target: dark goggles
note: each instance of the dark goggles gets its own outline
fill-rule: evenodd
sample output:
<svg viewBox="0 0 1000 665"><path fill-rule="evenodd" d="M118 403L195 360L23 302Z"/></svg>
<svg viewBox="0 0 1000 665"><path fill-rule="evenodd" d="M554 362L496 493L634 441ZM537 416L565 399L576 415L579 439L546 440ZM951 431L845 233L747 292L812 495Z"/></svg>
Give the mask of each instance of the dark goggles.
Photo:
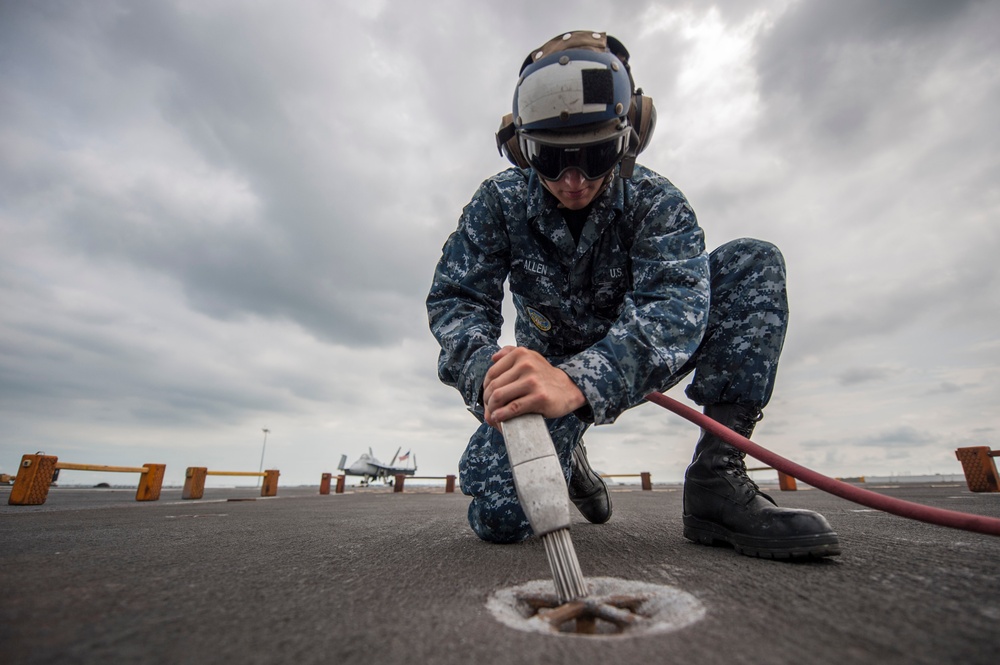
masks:
<svg viewBox="0 0 1000 665"><path fill-rule="evenodd" d="M588 145L556 145L544 142L529 135L522 135L520 139L522 152L530 165L542 178L552 181L559 180L568 169L578 168L588 180L598 180L610 173L624 156L628 145L628 134L623 133L606 140Z"/></svg>

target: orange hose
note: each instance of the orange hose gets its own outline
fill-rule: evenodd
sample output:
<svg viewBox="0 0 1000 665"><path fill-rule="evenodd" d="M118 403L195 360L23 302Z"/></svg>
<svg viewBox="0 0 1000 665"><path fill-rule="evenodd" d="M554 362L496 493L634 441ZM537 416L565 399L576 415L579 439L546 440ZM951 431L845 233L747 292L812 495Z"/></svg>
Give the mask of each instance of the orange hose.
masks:
<svg viewBox="0 0 1000 665"><path fill-rule="evenodd" d="M695 410L659 392L653 392L646 396L647 400L655 403L686 419L756 459L780 471L819 489L856 503L900 516L933 524L991 535L1000 536L1000 519L931 507L886 496L825 476L784 458L764 448Z"/></svg>

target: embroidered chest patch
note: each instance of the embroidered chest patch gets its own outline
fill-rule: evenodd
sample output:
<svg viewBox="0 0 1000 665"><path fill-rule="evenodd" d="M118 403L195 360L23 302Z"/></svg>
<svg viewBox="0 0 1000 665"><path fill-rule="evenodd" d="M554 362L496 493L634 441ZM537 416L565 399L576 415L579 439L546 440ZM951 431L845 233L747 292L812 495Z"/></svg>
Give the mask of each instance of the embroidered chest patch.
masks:
<svg viewBox="0 0 1000 665"><path fill-rule="evenodd" d="M539 311L531 307L527 307L526 310L530 321L536 328L543 332L548 332L551 330L552 326L551 322Z"/></svg>

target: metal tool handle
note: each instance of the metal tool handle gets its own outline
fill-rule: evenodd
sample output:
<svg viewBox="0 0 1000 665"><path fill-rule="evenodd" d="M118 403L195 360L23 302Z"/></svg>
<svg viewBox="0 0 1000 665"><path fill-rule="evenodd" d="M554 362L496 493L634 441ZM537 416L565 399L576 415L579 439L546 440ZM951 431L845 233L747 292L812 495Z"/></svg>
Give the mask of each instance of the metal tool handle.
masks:
<svg viewBox="0 0 1000 665"><path fill-rule="evenodd" d="M588 591L570 535L570 517L568 493L565 478L549 433L542 416L535 414L528 414L511 419L501 425L513 474L517 495L533 531L543 541L558 597L562 603L587 596Z"/></svg>
<svg viewBox="0 0 1000 665"><path fill-rule="evenodd" d="M543 417L537 414L526 414L504 422L501 427L513 473L516 491L524 511L535 534L539 536L570 526L570 518L568 494L564 475Z"/></svg>

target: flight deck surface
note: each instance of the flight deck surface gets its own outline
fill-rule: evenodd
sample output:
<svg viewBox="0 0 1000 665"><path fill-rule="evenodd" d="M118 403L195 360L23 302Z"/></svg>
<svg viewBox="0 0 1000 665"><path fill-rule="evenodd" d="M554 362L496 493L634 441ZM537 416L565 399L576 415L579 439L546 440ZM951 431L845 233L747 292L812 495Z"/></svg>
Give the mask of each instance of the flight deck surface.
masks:
<svg viewBox="0 0 1000 665"><path fill-rule="evenodd" d="M584 575L671 587L698 604L702 615L671 632L614 637L562 636L519 630L499 620L487 605L498 592L552 577L540 540L500 547L479 541L466 524L467 497L408 485L403 494L376 487L320 496L317 488L280 488L276 497L262 498L256 489L207 489L203 500L181 501L179 489L164 488L159 502L135 502L133 490L53 488L41 506L7 506L9 486L0 490L0 661L15 663L171 663L194 662L287 663L559 663L636 662L722 664L743 663L996 663L1000 657L1000 538L930 525L874 511L810 488L772 494L781 505L819 510L839 533L843 554L820 562L790 563L742 557L728 548L699 546L682 538L680 486L613 487L614 517L598 527L575 515L571 533ZM868 486L903 500L1000 518L1000 494L972 494L963 484Z"/></svg>

